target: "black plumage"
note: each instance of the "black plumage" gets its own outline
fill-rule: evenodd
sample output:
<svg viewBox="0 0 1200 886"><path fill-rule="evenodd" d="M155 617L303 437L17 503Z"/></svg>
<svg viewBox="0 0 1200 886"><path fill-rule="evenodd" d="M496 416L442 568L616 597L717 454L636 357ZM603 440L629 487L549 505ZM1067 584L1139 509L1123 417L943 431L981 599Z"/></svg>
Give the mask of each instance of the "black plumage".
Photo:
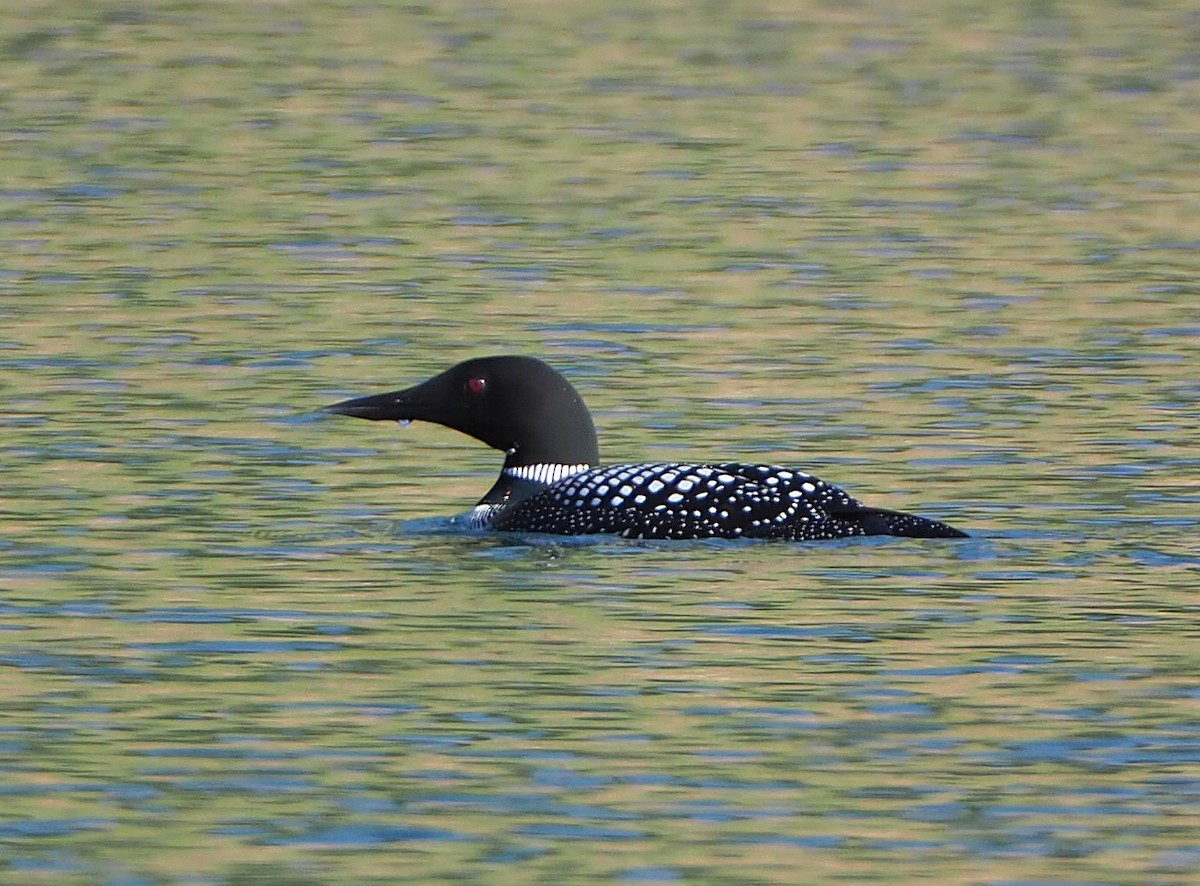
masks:
<svg viewBox="0 0 1200 886"><path fill-rule="evenodd" d="M499 479L469 515L477 528L573 535L606 533L648 539L762 538L798 541L876 535L961 539L966 534L940 521L866 506L841 489L798 469L759 464L628 464L600 467L596 433L587 407L567 379L544 363L529 357L501 356L468 360L411 389L345 401L326 408L329 412L376 420L423 420L455 428L507 454Z"/></svg>

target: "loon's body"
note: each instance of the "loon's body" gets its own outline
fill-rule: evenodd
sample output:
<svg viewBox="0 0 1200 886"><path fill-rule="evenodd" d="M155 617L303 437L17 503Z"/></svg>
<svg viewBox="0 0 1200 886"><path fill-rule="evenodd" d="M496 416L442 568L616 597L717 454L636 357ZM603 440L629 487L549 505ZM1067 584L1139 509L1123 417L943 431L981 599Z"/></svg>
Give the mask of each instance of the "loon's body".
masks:
<svg viewBox="0 0 1200 886"><path fill-rule="evenodd" d="M326 408L328 412L375 420L425 420L461 431L507 454L498 480L471 513L471 524L478 528L571 535L604 533L647 539L762 538L800 541L874 535L961 539L966 534L946 524L913 515L865 506L841 489L797 469L758 464L628 464L600 467L596 431L582 398L562 375L538 359L514 355L468 360L411 389L343 401Z"/></svg>

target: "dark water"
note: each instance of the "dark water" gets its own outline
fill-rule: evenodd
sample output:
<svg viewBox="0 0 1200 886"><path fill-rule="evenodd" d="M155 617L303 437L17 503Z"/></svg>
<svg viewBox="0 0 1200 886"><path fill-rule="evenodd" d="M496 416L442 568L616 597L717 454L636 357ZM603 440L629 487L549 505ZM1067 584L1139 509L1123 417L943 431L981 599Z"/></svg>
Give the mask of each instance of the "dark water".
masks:
<svg viewBox="0 0 1200 886"><path fill-rule="evenodd" d="M886 5L437 4L412 7L322 5L6 7L3 17L0 219L0 661L7 695L0 723L0 881L15 883L738 883L1187 884L1200 866L1200 657L1197 652L1198 374L1195 15L1183 4ZM452 523L492 482L499 455L441 428L368 425L316 412L339 397L408 385L465 356L506 351L540 354L572 377L593 409L607 461L750 458L803 466L872 503L942 518L973 533L967 542L864 540L805 545L487 536Z"/></svg>

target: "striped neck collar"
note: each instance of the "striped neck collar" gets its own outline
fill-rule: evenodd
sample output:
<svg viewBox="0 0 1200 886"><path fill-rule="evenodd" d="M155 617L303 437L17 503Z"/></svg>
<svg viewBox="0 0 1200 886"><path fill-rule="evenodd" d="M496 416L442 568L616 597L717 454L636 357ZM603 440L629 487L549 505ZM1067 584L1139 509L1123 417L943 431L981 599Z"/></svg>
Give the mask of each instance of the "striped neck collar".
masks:
<svg viewBox="0 0 1200 886"><path fill-rule="evenodd" d="M592 465L584 464L572 464L543 463L537 464L507 467L503 469L502 475L514 479L546 485L550 485L564 478L590 469Z"/></svg>

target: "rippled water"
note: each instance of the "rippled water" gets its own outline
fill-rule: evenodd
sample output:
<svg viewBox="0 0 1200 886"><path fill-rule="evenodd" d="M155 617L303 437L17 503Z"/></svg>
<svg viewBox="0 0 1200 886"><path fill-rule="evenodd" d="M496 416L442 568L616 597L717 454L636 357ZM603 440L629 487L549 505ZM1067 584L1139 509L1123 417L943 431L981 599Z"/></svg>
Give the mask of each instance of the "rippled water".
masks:
<svg viewBox="0 0 1200 886"><path fill-rule="evenodd" d="M742 883L1187 884L1200 868L1200 657L1197 652L1197 316L1196 15L1183 4L857 4L433 4L405 7L296 4L4 7L0 206L0 658L7 698L0 719L0 881L16 883ZM478 535L453 522L492 482L499 455L441 428L357 423L316 411L339 397L408 385L463 357L502 351L538 353L569 374L593 408L606 460L751 458L804 466L872 503L940 517L973 533L964 543L873 539L820 544L668 543Z"/></svg>

